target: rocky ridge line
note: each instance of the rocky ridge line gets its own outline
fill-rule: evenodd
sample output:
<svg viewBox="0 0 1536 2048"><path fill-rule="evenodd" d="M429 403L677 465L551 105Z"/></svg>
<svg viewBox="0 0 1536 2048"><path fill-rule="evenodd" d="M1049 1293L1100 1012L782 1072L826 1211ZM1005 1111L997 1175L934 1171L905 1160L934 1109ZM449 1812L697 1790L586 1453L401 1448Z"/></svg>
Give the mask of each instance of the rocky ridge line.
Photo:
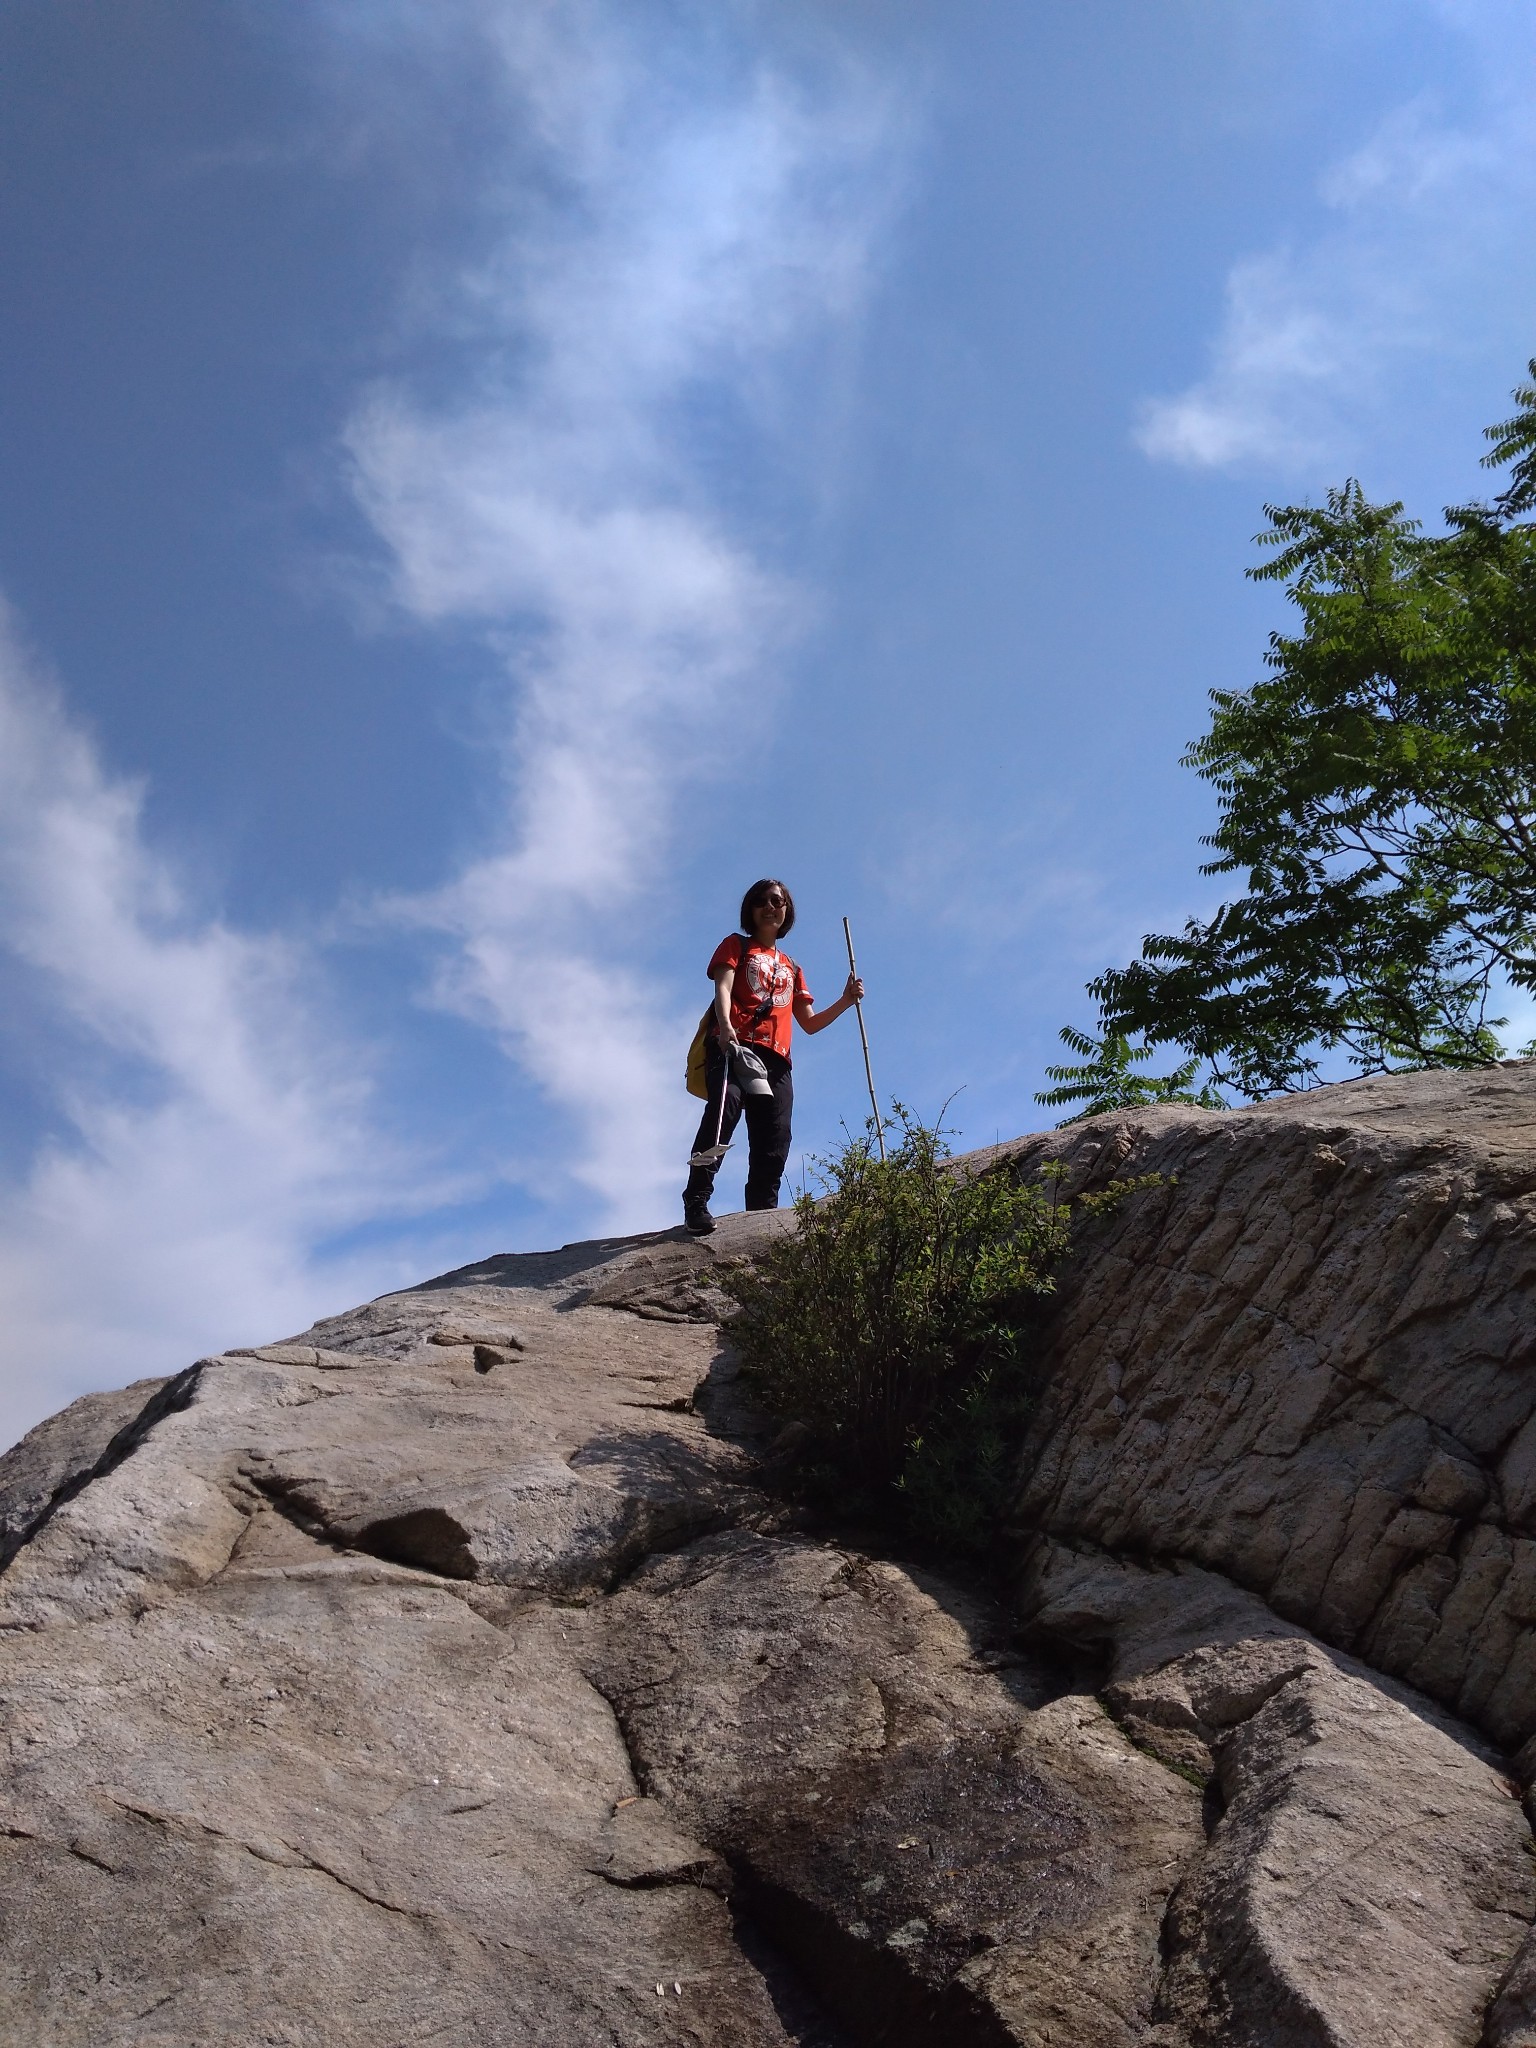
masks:
<svg viewBox="0 0 1536 2048"><path fill-rule="evenodd" d="M1106 1119L1012 1149L1064 1157L1079 1181L1159 1167L1178 1185L1129 1205L1086 1246L1064 1290L1020 1508L1022 1560L1013 1604L798 1528L759 1480L768 1436L739 1394L716 1328L718 1260L748 1255L784 1218L733 1218L708 1245L663 1236L490 1261L173 1380L77 1403L0 1460L0 1698L8 1755L0 1812L0 2015L7 2036L47 2044L509 2044L1053 2043L1060 2047L1534 2048L1532 1840L1507 1747L1529 1740L1520 1690L1493 1668L1522 1625L1503 1592L1529 1528L1522 1459L1535 1393L1528 1340L1536 1077L1512 1070L1351 1086L1255 1112ZM1437 1622L1401 1649L1408 1584ZM1469 1616L1497 1544L1511 1560L1493 1593Z"/></svg>

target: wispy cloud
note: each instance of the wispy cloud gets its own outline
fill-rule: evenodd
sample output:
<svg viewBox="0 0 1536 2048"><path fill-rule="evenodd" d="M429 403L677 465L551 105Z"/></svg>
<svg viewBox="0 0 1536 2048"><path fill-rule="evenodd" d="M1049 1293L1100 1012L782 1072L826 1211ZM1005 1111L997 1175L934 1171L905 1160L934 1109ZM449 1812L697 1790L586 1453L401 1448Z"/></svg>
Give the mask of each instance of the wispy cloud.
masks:
<svg viewBox="0 0 1536 2048"><path fill-rule="evenodd" d="M814 353L856 321L889 181L894 116L883 86L848 61L827 62L814 84L746 49L729 31L762 27L752 6L699 15L696 37L667 41L656 9L520 1L467 14L502 79L523 176L512 179L496 246L439 290L439 320L467 339L459 388L430 398L402 383L378 387L359 405L347 437L358 501L389 548L393 599L419 622L473 622L503 654L508 685L500 740L508 800L506 837L439 890L393 910L449 942L436 999L484 1023L575 1125L571 1170L617 1224L656 1221L679 1177L688 1111L677 1076L685 1020L651 990L624 928L671 874L681 801L708 785L718 794L740 781L742 714L772 696L777 659L807 605L731 517L742 463L773 463L788 393Z"/></svg>
<svg viewBox="0 0 1536 2048"><path fill-rule="evenodd" d="M745 462L783 471L786 423L803 436L815 355L854 330L886 186L893 115L881 87L835 53L810 82L765 62L752 6L698 17L699 37L678 37L681 11L576 0L447 0L435 9L336 5L342 38L390 39L397 56L470 40L500 95L505 130L453 165L455 205L495 229L451 277L418 274L405 314L435 381L377 384L359 395L345 438L349 481L385 548L387 602L426 630L479 631L505 664L499 722L473 780L502 783L507 829L438 890L381 909L439 962L434 1000L484 1025L571 1121L570 1174L618 1221L650 1221L679 1172L688 1112L677 1078L684 1024L643 975L643 911L670 874L681 800L703 780L740 784L739 716L772 694L776 660L809 604L733 520ZM141 789L114 776L0 617L0 956L13 1049L33 1061L43 1125L0 1173L0 1442L85 1388L176 1369L205 1348L270 1337L419 1273L441 1251L432 1211L473 1193L418 1149L407 1153L373 1087L374 1056L330 1001L323 949L291 934L241 931L208 906L145 832Z"/></svg>
<svg viewBox="0 0 1536 2048"><path fill-rule="evenodd" d="M0 1442L7 1440L83 1388L179 1369L202 1349L269 1337L396 1278L388 1254L326 1258L325 1241L404 1200L408 1164L371 1123L365 1049L344 1042L313 996L313 963L293 941L242 934L198 910L172 868L144 842L139 790L108 775L49 687L30 674L7 618L0 614L0 940L12 1003L24 1000L47 1034L57 1127L18 1175L0 1183Z"/></svg>
<svg viewBox="0 0 1536 2048"><path fill-rule="evenodd" d="M1124 922L1110 905L1108 874L1062 848L1072 840L1073 817L1069 806L1039 805L1025 822L977 818L958 802L934 804L929 815L906 823L899 848L870 867L870 883L919 928L945 930L963 945L967 958L977 964L994 963L999 945L1026 946L1043 971L1056 974L1063 965L1095 965Z"/></svg>
<svg viewBox="0 0 1536 2048"><path fill-rule="evenodd" d="M1184 391L1145 404L1135 437L1149 456L1197 468L1263 466L1291 472L1352 459L1362 426L1392 404L1413 364L1435 355L1465 357L1485 348L1491 325L1524 335L1536 313L1536 288L1528 258L1533 203L1536 199L1536 88L1530 84L1531 24L1512 19L1499 0L1448 4L1437 10L1461 36L1470 71L1481 79L1479 111L1470 119L1451 120L1428 95L1397 107L1359 146L1327 167L1316 188L1326 214L1319 229L1235 262L1226 280L1225 309L1206 374Z"/></svg>

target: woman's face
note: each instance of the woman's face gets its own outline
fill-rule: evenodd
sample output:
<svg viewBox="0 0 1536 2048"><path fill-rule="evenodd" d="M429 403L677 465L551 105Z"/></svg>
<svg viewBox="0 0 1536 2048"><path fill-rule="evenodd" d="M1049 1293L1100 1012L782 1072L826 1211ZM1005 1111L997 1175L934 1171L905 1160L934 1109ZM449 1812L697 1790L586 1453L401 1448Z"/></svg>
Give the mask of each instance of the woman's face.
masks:
<svg viewBox="0 0 1536 2048"><path fill-rule="evenodd" d="M752 902L751 911L755 934L765 940L775 938L784 924L788 909L786 896L776 887Z"/></svg>

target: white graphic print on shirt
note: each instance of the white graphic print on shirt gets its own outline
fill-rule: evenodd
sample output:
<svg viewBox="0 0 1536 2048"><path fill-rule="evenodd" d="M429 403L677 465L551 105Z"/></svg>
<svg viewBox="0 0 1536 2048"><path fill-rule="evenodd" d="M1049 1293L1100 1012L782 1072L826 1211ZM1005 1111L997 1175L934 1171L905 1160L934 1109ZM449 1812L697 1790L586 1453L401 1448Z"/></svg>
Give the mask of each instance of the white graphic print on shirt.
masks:
<svg viewBox="0 0 1536 2048"><path fill-rule="evenodd" d="M776 951L770 954L755 949L746 956L745 977L753 1005L760 1004L771 988L773 1007L778 1010L787 1007L793 998L794 974L791 965Z"/></svg>

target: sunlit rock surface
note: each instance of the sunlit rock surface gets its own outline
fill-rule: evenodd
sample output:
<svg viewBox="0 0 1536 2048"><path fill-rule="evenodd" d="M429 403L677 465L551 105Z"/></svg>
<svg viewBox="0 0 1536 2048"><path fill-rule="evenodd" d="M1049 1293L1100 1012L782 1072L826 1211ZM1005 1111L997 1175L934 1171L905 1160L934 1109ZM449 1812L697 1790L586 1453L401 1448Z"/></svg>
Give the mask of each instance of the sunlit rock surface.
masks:
<svg viewBox="0 0 1536 2048"><path fill-rule="evenodd" d="M1045 1334L1044 1379L1012 1533L991 1592L810 1533L762 1483L769 1432L740 1395L718 1329L720 1260L748 1255L789 1218L733 1218L705 1243L669 1234L488 1261L266 1347L73 1405L0 1460L0 2040L145 2048L394 2048L398 2044L989 2044L1534 2048L1536 1888L1522 1786L1536 1763L1536 1067L1335 1087L1256 1111L1107 1117L1002 1151L1066 1162L1070 1184L1163 1174L1085 1239Z"/></svg>

